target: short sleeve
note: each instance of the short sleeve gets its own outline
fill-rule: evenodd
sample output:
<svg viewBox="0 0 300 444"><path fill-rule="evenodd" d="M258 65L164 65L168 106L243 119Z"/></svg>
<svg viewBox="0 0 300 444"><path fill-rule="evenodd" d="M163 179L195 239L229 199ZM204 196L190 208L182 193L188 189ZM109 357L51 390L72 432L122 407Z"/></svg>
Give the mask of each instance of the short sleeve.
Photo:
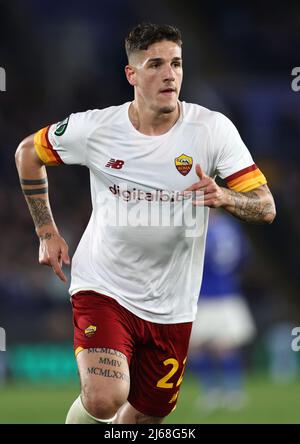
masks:
<svg viewBox="0 0 300 444"><path fill-rule="evenodd" d="M213 137L216 163L215 166L215 174L225 180L229 188L239 192L246 192L267 183L266 178L254 162L252 157L235 126L227 117L220 113L217 113Z"/></svg>
<svg viewBox="0 0 300 444"><path fill-rule="evenodd" d="M39 157L45 165L57 165L62 163L69 164L86 165L87 138L92 128L92 121L90 118L90 111L89 111L72 114L64 120L58 123L50 125L38 131L34 136L34 146Z"/></svg>

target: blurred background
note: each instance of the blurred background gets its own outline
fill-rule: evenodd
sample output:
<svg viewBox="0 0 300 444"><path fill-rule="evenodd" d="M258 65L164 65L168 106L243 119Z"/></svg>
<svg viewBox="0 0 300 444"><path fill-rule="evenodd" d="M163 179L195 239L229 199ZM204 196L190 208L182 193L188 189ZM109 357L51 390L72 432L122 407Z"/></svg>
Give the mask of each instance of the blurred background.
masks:
<svg viewBox="0 0 300 444"><path fill-rule="evenodd" d="M89 0L83 1L31 0L0 1L0 66L6 69L6 92L0 92L0 325L6 330L7 352L0 352L0 423L62 423L69 406L78 393L78 381L72 347L72 318L67 286L60 283L49 268L38 266L38 241L24 200L20 191L13 153L23 138L50 123L61 121L72 112L121 104L134 98L124 75L125 57L124 38L131 27L142 21L175 24L183 34L184 78L181 99L223 112L234 122L259 167L266 175L277 205L277 218L271 226L253 226L239 223L251 252L246 264L238 273L241 291L255 323L256 335L241 350L248 402L236 410L220 407L209 412L197 407L196 400L203 389L192 369L188 367L177 409L166 421L170 423L267 422L300 422L300 353L291 351L292 327L300 326L299 259L300 215L299 141L300 137L300 93L292 90L292 68L299 66L300 5L296 3L249 2L245 4L236 2L157 0ZM89 218L91 209L88 171L82 167L48 168L51 202L57 225L73 253Z"/></svg>

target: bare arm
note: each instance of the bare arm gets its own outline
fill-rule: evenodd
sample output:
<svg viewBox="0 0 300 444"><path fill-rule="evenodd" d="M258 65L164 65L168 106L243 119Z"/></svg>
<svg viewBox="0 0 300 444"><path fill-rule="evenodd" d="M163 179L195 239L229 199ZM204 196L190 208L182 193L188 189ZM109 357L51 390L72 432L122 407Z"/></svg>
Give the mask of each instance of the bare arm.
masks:
<svg viewBox="0 0 300 444"><path fill-rule="evenodd" d="M48 193L48 183L46 169L40 160L34 149L33 134L22 141L18 147L15 156L16 164L20 180L21 187L34 223L36 232L40 240L39 257L40 264L51 266L56 274L63 282L68 282L62 270L62 263L69 264L68 247L65 241L60 235L54 220L51 210Z"/></svg>
<svg viewBox="0 0 300 444"><path fill-rule="evenodd" d="M218 186L214 180L202 172L200 165L196 165L196 172L199 178L199 182L195 183L185 191L200 191L202 195L195 199L195 205L204 205L214 208L221 207L234 216L246 222L259 224L272 223L276 215L275 203L271 193L267 185L263 185L254 189L251 191L242 193Z"/></svg>

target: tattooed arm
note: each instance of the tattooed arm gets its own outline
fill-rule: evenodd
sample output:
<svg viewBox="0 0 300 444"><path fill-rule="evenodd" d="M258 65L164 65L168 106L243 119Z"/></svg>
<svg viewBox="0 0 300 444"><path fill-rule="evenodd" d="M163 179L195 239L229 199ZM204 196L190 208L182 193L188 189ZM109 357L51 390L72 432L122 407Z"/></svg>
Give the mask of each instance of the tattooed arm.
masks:
<svg viewBox="0 0 300 444"><path fill-rule="evenodd" d="M227 204L223 205L223 208L230 213L240 219L250 223L272 223L276 215L275 204L271 193L266 184L258 187L251 191L243 193L233 191L226 188L221 188L227 199Z"/></svg>
<svg viewBox="0 0 300 444"><path fill-rule="evenodd" d="M213 208L222 207L232 215L246 222L259 224L272 223L276 215L275 204L271 193L267 185L260 186L248 192L237 192L217 185L213 179L202 172L200 165L196 165L196 172L199 178L198 182L194 184L185 191L190 191L201 192L194 202L197 205L205 205Z"/></svg>
<svg viewBox="0 0 300 444"><path fill-rule="evenodd" d="M69 264L68 247L65 241L60 235L54 220L51 210L48 193L48 185L46 169L40 160L35 151L33 140L33 136L29 136L20 143L15 155L16 164L20 180L21 187L34 223L36 232L40 240L39 257L39 263L45 265L51 266L56 275L63 281L68 282L62 270L62 263Z"/></svg>

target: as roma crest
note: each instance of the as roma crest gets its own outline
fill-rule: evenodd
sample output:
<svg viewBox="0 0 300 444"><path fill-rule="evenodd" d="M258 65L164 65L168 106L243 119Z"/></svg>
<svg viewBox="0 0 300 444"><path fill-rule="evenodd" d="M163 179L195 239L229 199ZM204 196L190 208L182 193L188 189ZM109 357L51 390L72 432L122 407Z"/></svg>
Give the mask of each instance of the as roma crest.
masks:
<svg viewBox="0 0 300 444"><path fill-rule="evenodd" d="M192 167L193 163L193 158L184 154L181 154L179 157L175 158L175 165L178 171L184 176L186 176L190 171Z"/></svg>
<svg viewBox="0 0 300 444"><path fill-rule="evenodd" d="M97 331L97 327L93 325L90 325L90 326L86 328L84 332L85 334L85 336L90 337Z"/></svg>

